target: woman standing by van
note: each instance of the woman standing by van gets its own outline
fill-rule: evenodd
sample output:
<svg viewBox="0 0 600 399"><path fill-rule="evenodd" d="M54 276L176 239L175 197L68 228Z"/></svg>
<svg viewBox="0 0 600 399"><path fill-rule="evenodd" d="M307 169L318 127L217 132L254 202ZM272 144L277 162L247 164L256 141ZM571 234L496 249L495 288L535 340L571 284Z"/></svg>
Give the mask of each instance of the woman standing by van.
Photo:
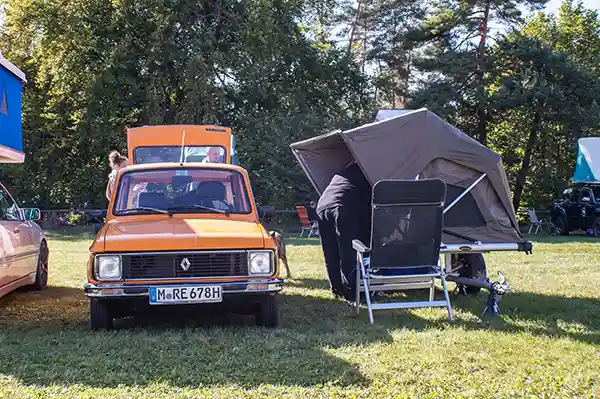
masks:
<svg viewBox="0 0 600 399"><path fill-rule="evenodd" d="M116 177L118 170L127 166L128 166L128 159L120 154L116 149L109 154L109 165L112 170L109 176L108 184L106 190L106 196L109 201L112 195L114 188Z"/></svg>

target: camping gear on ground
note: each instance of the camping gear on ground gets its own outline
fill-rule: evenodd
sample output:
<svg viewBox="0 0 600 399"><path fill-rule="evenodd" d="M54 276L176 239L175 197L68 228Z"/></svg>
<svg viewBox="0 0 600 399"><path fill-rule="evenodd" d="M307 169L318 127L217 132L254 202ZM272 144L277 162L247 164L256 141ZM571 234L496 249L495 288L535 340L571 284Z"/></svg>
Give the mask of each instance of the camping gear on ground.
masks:
<svg viewBox="0 0 600 399"><path fill-rule="evenodd" d="M416 110L386 110L387 115L378 113L379 121L344 131L339 130L292 144L291 149L309 179L320 195L334 175L353 160L357 162L372 185L385 179L418 179L439 178L445 181L447 188L441 251L445 256L445 268L448 280L466 285L493 290L491 281L461 276L458 269L462 266L453 266L454 253L467 255L495 251L518 251L531 252L532 244L524 239L519 230L510 195L507 178L499 155L468 136L427 109Z"/></svg>
<svg viewBox="0 0 600 399"><path fill-rule="evenodd" d="M376 183L372 191L372 226L369 247L358 240L353 240L353 247L357 252L356 298L354 304L356 315L360 308L360 291L364 292L370 323L373 324L373 310L384 309L435 307L446 307L451 321L453 317L444 271L439 261L439 257L443 223L443 210L446 193L446 185L442 179L426 179L422 180L382 180ZM429 301L408 301L377 303L372 303L371 293L382 291L418 289L429 288ZM434 301L436 277L441 279L444 296L444 300Z"/></svg>

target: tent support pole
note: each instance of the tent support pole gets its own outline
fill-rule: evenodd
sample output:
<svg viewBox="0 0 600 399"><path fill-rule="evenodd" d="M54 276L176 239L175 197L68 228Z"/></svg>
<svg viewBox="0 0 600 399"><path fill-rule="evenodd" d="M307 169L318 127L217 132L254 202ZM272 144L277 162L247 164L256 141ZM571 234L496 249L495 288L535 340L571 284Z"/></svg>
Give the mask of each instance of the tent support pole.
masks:
<svg viewBox="0 0 600 399"><path fill-rule="evenodd" d="M480 182L488 175L484 172L482 175L469 186L451 203L445 208L443 212L444 214L448 212L454 205L468 193Z"/></svg>

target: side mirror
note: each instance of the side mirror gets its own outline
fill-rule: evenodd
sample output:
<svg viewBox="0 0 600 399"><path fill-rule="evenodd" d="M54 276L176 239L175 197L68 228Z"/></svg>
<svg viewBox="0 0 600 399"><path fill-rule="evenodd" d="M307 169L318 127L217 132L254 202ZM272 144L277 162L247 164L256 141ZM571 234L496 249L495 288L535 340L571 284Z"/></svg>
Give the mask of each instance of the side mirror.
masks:
<svg viewBox="0 0 600 399"><path fill-rule="evenodd" d="M260 206L258 209L258 215L261 220L266 217L271 217L275 215L275 210L273 206Z"/></svg>
<svg viewBox="0 0 600 399"><path fill-rule="evenodd" d="M41 219L41 213L40 209L36 208L23 208L22 210L24 219L27 220L37 221Z"/></svg>

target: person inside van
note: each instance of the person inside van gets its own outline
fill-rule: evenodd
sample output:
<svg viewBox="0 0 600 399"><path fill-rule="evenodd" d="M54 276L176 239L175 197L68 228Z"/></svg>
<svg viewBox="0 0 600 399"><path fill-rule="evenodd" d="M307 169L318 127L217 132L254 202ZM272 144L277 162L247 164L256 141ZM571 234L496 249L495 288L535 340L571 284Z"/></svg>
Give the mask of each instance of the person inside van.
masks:
<svg viewBox="0 0 600 399"><path fill-rule="evenodd" d="M205 163L223 163L221 154L222 152L222 148L218 147L210 147L208 151L207 152L206 156L202 162Z"/></svg>

